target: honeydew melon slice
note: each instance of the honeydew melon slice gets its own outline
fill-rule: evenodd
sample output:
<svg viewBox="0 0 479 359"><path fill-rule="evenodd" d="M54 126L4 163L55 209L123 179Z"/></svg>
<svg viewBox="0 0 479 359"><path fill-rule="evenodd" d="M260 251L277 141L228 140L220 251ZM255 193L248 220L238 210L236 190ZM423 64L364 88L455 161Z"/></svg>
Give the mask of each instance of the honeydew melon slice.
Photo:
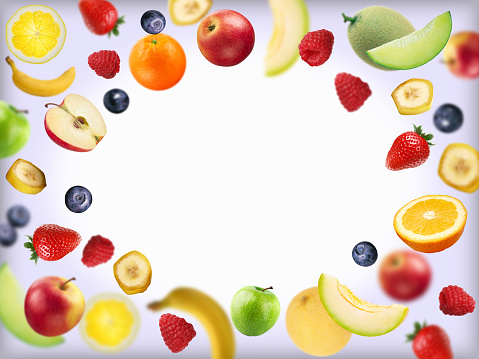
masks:
<svg viewBox="0 0 479 359"><path fill-rule="evenodd" d="M28 344L40 347L49 347L61 344L65 341L62 336L52 337L43 336L35 332L29 325L26 319L24 311L24 303L26 293L14 275L7 263L3 263L0 267L0 321L14 336Z"/></svg>
<svg viewBox="0 0 479 359"><path fill-rule="evenodd" d="M431 20L425 27L410 34L370 50L366 52L371 59L376 63L387 68L399 70L403 70L415 68L425 64L430 61L439 54L446 44L450 36L452 28L452 20L450 12L448 11Z"/></svg>
<svg viewBox="0 0 479 359"><path fill-rule="evenodd" d="M299 52L298 47L305 34L309 31L309 15L307 6L304 0L269 0L270 7L273 14L273 32L269 42L266 56L264 60L266 76L273 76L281 74L292 66L296 62L299 57Z"/></svg>
<svg viewBox="0 0 479 359"><path fill-rule="evenodd" d="M340 284L338 280L334 277L323 273L318 282L318 289L321 301L325 309L333 320L339 325L345 329L355 334L365 336L378 336L390 332L399 326L407 316L408 312L408 307L402 305L394 304L390 306L378 305L367 302L357 297L345 286Z"/></svg>

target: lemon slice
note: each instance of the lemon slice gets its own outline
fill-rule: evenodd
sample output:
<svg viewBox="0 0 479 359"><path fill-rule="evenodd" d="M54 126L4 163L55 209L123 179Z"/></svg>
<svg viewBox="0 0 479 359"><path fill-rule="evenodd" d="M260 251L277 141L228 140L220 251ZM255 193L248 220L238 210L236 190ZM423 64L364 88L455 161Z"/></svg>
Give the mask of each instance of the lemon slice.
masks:
<svg viewBox="0 0 479 359"><path fill-rule="evenodd" d="M87 303L84 315L79 326L82 337L88 345L99 352L110 353L116 353L125 349L131 344L138 334L140 323L139 312L131 301L123 295L114 293L103 293L91 298Z"/></svg>
<svg viewBox="0 0 479 359"><path fill-rule="evenodd" d="M177 25L188 25L193 24L197 22L203 18L212 6L212 0L169 0L168 6L171 18L173 23Z"/></svg>
<svg viewBox="0 0 479 359"><path fill-rule="evenodd" d="M6 28L6 39L8 47L15 56L22 61L29 63L41 64L49 61L59 53L63 46L66 35L66 28L63 21L56 11L47 6L39 5L29 5L21 8L14 13L7 23Z"/></svg>

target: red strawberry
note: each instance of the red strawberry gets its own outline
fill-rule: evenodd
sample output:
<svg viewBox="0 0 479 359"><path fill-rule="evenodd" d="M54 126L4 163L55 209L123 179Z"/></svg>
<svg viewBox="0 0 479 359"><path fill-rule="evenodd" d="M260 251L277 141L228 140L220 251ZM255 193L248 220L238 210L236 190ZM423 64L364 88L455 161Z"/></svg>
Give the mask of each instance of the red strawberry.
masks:
<svg viewBox="0 0 479 359"><path fill-rule="evenodd" d="M82 262L88 267L93 267L103 263L105 263L111 259L114 253L114 246L110 240L99 235L91 237L91 238L86 245L83 250Z"/></svg>
<svg viewBox="0 0 479 359"><path fill-rule="evenodd" d="M422 327L419 322L414 323L415 329L414 334L407 334L407 342L412 341L413 350L418 359L453 359L453 355L450 343L450 340L446 332L440 327L436 325L427 325L424 323Z"/></svg>
<svg viewBox="0 0 479 359"><path fill-rule="evenodd" d="M109 2L105 0L79 0L78 5L86 26L91 32L97 35L103 35L108 33L108 37L113 33L116 37L119 33L118 26L124 23L124 17L118 18L118 13L115 7Z"/></svg>
<svg viewBox="0 0 479 359"><path fill-rule="evenodd" d="M98 52L95 52L88 57L88 63L90 67L94 70L97 75L105 78L110 79L116 76L120 69L120 59L118 55L115 51L111 50L102 50Z"/></svg>
<svg viewBox="0 0 479 359"><path fill-rule="evenodd" d="M475 301L472 296L471 296L460 287L451 285L443 288L439 295L440 309L443 313L447 315L460 316L473 312L475 308Z"/></svg>
<svg viewBox="0 0 479 359"><path fill-rule="evenodd" d="M53 224L46 224L39 227L34 231L33 238L29 236L30 241L24 244L25 248L30 249L32 253L30 259L35 261L36 264L39 258L40 258L46 261L56 261L62 258L66 255L74 250L78 246L81 241L81 236L76 231Z"/></svg>
<svg viewBox="0 0 479 359"><path fill-rule="evenodd" d="M323 29L311 32L308 32L303 38L298 46L301 59L308 63L311 66L318 66L324 64L329 58L332 52L332 48L334 43L334 38L333 34L328 30Z"/></svg>
<svg viewBox="0 0 479 359"><path fill-rule="evenodd" d="M163 314L160 318L159 323L161 334L167 347L174 353L180 352L186 348L191 340L197 335L193 327L193 325L185 321L186 320L175 315L167 313L168 314Z"/></svg>
<svg viewBox="0 0 479 359"><path fill-rule="evenodd" d="M429 146L434 145L429 142L433 137L432 133L425 135L422 131L422 126L414 126L414 131L409 131L404 133L397 137L387 155L386 162L386 168L395 171L416 167L426 162L430 152Z"/></svg>
<svg viewBox="0 0 479 359"><path fill-rule="evenodd" d="M359 78L347 73L338 73L335 79L335 85L337 94L341 103L347 111L352 112L358 110L372 93L370 89L368 84L364 82Z"/></svg>

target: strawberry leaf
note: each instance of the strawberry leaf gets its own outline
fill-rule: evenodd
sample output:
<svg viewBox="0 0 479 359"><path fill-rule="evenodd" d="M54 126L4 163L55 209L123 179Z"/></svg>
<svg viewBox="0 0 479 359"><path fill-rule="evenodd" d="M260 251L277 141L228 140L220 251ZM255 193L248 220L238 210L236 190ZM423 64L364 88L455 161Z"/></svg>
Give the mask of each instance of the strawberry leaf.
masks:
<svg viewBox="0 0 479 359"><path fill-rule="evenodd" d="M414 340L417 335L423 328L427 326L427 324L425 320L422 326L419 322L415 322L414 325L414 332L406 335L406 343Z"/></svg>
<svg viewBox="0 0 479 359"><path fill-rule="evenodd" d="M120 17L119 17L116 22L115 25L112 30L108 33L108 37L110 38L113 33L114 36L118 36L119 35L119 31L118 29L119 25L123 24L125 23L124 18L124 16Z"/></svg>
<svg viewBox="0 0 479 359"><path fill-rule="evenodd" d="M422 125L417 126L413 124L414 128L414 132L421 136L427 143L430 146L436 145L432 143L429 141L432 140L434 136L432 135L434 134L427 134L423 133L422 129Z"/></svg>
<svg viewBox="0 0 479 359"><path fill-rule="evenodd" d="M32 252L30 257L30 261L31 260L35 261L35 264L37 264L39 256L37 254L33 244L33 240L31 236L27 236L28 239L30 240L24 243L24 247L28 249Z"/></svg>

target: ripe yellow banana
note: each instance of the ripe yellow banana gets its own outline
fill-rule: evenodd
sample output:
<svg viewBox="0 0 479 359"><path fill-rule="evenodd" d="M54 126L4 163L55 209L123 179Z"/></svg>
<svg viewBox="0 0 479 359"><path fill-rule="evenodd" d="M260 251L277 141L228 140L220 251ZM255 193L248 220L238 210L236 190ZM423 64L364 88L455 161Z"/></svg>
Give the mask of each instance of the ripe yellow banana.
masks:
<svg viewBox="0 0 479 359"><path fill-rule="evenodd" d="M75 69L73 66L56 79L48 80L42 80L34 78L18 70L13 60L8 57L5 59L11 67L13 72L12 79L15 85L21 90L29 94L37 96L46 97L58 95L68 89L72 83L75 77Z"/></svg>
<svg viewBox="0 0 479 359"><path fill-rule="evenodd" d="M185 287L181 287L173 290L162 300L150 303L148 306L149 310L158 311L168 308L173 308L190 313L198 319L204 327L209 335L211 347L211 359L233 359L235 355L235 343L234 334L231 323L227 314L217 301L201 291L191 288Z"/></svg>

